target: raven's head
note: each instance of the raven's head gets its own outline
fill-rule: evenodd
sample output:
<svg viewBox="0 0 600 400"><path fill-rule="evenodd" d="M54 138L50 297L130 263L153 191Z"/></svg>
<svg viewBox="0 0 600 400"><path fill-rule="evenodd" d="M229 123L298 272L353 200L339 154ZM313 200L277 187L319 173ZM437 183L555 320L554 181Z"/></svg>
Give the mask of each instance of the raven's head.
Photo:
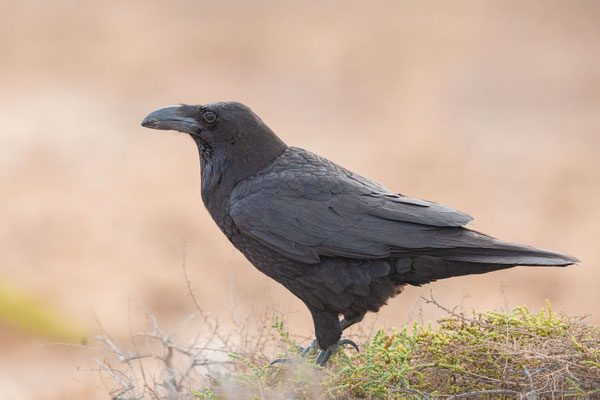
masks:
<svg viewBox="0 0 600 400"><path fill-rule="evenodd" d="M222 164L224 168L235 169L233 175L245 175L249 176L257 172L282 153L287 147L263 121L249 108L241 103L233 102L221 102L204 105L185 105L165 107L152 112L142 121L142 126L154 129L178 131L188 133L197 143L203 162Z"/></svg>

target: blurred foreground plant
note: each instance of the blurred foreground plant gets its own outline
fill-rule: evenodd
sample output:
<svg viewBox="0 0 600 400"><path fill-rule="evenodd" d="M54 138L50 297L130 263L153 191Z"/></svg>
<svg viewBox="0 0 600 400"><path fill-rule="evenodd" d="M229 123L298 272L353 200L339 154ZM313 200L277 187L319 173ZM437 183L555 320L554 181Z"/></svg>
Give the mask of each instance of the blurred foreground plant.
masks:
<svg viewBox="0 0 600 400"><path fill-rule="evenodd" d="M517 307L511 313L473 312L468 316L445 309L432 298L425 301L444 309L448 315L440 321L437 329L415 323L410 329L378 331L370 341L363 333L364 345L360 354L348 355L341 350L323 369L314 365L314 355L300 359L296 342L284 328L283 322L275 317L270 329L244 338L221 337L213 322L209 344L176 345L171 336L162 333L151 315L153 329L142 335L160 343L161 354L122 353L109 338L100 337L109 353L118 356L118 363L98 362L102 373L109 375L118 386L112 393L113 398L132 398L271 399L288 398L303 399L324 398L339 399L356 398L379 399L447 399L484 398L489 399L528 398L600 398L600 327L587 324L582 319L554 313L549 306L534 314L525 307ZM291 358L290 362L270 366L264 350L277 346ZM158 362L152 370L141 370L134 362L143 358L151 358ZM241 351L239 345L243 342L252 344ZM175 361L175 354L182 356L183 363ZM128 367L117 368L119 363Z"/></svg>

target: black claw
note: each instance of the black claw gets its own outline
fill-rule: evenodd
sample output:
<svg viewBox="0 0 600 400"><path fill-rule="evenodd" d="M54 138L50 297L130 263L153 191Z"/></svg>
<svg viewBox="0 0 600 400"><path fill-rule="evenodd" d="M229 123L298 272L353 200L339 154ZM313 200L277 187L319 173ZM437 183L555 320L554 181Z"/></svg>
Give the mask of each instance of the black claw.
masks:
<svg viewBox="0 0 600 400"><path fill-rule="evenodd" d="M287 363L291 362L291 359L289 358L279 358L274 360L268 365L271 366L272 366L279 363Z"/></svg>
<svg viewBox="0 0 600 400"><path fill-rule="evenodd" d="M341 346L348 344L352 346L359 354L360 352L358 345L356 343L349 339L343 339L338 342L338 344Z"/></svg>

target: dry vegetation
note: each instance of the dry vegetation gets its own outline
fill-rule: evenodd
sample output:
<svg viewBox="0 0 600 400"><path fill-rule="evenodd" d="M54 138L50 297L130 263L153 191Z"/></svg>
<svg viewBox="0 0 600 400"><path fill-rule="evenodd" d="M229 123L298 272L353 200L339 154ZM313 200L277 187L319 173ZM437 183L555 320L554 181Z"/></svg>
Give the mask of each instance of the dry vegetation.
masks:
<svg viewBox="0 0 600 400"><path fill-rule="evenodd" d="M131 351L124 351L105 333L97 337L102 346L102 360L96 360L100 372L113 399L167 398L172 399L236 399L241 398L264 399L294 398L301 399L327 398L336 399L356 398L439 399L487 398L492 399L551 399L574 398L588 399L600 397L600 327L586 323L583 319L553 312L549 304L537 314L519 306L509 313L485 312L457 313L441 306L431 297L424 300L444 310L446 314L437 328L417 323L402 330L378 331L371 339L365 331L357 335L363 345L361 353L341 352L323 369L315 367L311 359L299 360L297 340L284 329L284 324L271 312L256 313L241 321L236 318L236 333L224 335L217 320L199 310L168 335L159 326L155 317L147 311L148 329L133 337ZM269 366L276 353L289 355L291 362ZM180 334L187 328L200 333L187 342ZM308 338L302 338L303 345Z"/></svg>

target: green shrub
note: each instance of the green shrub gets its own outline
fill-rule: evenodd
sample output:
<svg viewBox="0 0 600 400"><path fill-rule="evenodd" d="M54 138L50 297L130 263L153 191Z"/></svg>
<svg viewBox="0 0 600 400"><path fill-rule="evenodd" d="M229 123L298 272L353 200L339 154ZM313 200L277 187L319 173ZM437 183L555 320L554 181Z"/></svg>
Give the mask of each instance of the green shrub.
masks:
<svg viewBox="0 0 600 400"><path fill-rule="evenodd" d="M313 365L314 356L300 359L297 345L285 330L282 322L276 319L272 328L277 330L290 361L272 366L259 364L239 355L231 356L245 365L248 372L222 376L203 389L193 393L196 397L206 399L242 398L261 399L296 398L302 399L317 398L345 399L349 398L372 399L472 398L505 399L528 395L533 398L600 398L600 327L584 323L581 319L554 313L549 305L537 313L532 313L525 307L518 307L506 314L495 312L473 312L470 317L449 312L448 316L440 321L437 330L418 324L400 330L378 331L368 344L363 346L361 353L349 355L340 350L323 369Z"/></svg>

